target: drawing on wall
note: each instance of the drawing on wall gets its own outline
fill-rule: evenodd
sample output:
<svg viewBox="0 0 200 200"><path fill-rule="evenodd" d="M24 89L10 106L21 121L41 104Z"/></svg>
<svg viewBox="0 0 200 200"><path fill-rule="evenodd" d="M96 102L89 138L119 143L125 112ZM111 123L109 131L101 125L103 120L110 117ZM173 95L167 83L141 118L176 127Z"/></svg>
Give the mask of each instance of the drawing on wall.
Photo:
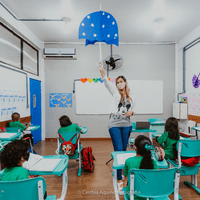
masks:
<svg viewBox="0 0 200 200"><path fill-rule="evenodd" d="M49 96L49 107L72 107L72 93L50 93Z"/></svg>
<svg viewBox="0 0 200 200"><path fill-rule="evenodd" d="M189 114L193 115L197 115L200 116L200 93L191 93L189 97L189 105L188 103L189 110L188 108Z"/></svg>
<svg viewBox="0 0 200 200"><path fill-rule="evenodd" d="M10 90L2 88L1 90L0 88L0 116L8 116L10 117L13 113L17 111L17 107L18 109L21 105L21 103L25 102L26 98L25 91Z"/></svg>
<svg viewBox="0 0 200 200"><path fill-rule="evenodd" d="M192 79L192 83L194 88L198 88L200 85L200 79L199 81L200 72L198 76L194 75Z"/></svg>

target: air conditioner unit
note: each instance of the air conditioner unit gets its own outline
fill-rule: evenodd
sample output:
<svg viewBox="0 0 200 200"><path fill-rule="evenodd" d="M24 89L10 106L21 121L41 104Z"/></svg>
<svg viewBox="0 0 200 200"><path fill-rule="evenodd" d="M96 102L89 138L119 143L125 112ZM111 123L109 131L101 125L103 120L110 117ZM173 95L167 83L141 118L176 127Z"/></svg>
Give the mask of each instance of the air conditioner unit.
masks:
<svg viewBox="0 0 200 200"><path fill-rule="evenodd" d="M53 59L51 60L60 59L74 60L78 59L76 57L76 49L74 48L44 48L44 58L47 59Z"/></svg>

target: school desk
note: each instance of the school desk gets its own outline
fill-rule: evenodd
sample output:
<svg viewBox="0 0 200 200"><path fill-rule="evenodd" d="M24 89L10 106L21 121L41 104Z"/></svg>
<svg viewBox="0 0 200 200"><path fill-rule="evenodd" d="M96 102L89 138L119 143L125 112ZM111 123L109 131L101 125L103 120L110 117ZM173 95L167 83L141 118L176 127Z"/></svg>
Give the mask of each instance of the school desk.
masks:
<svg viewBox="0 0 200 200"><path fill-rule="evenodd" d="M80 133L83 134L87 133L87 127L82 127L83 131L83 132Z"/></svg>
<svg viewBox="0 0 200 200"><path fill-rule="evenodd" d="M38 125L30 125L28 128L23 131L23 132L30 131L34 131L40 128L40 126Z"/></svg>
<svg viewBox="0 0 200 200"><path fill-rule="evenodd" d="M123 164L118 164L118 160L117 155L122 154L128 154L137 153L134 151L115 151L111 153L111 157L113 158L113 184L115 195L115 199L118 200L119 200L119 197L117 185L117 169L124 169L125 165L125 163ZM158 168L168 168L168 164L166 160L165 159L162 161L158 161L155 156L155 152L153 151L151 151L152 155L152 157L156 162L158 166Z"/></svg>
<svg viewBox="0 0 200 200"><path fill-rule="evenodd" d="M131 131L132 132L137 132L142 134L142 136L144 132L148 132L149 134L149 138L151 141L152 143L152 133L157 131L152 129L151 130L151 126L149 129L136 129L134 126ZM133 144L135 140L135 138L133 138L129 137L128 146L129 144L129 151L132 143Z"/></svg>
<svg viewBox="0 0 200 200"><path fill-rule="evenodd" d="M196 131L196 134L198 140L198 131L200 131L200 126L198 127L197 125L196 127L192 127L192 129Z"/></svg>
<svg viewBox="0 0 200 200"><path fill-rule="evenodd" d="M0 141L9 141L7 140L12 141L13 141L21 136L21 132L1 132L0 135Z"/></svg>
<svg viewBox="0 0 200 200"><path fill-rule="evenodd" d="M59 200L64 200L67 190L67 169L69 161L69 157L66 155L52 155L48 156L43 156L45 160L46 159L62 159L53 171L29 171L29 175L54 175L61 176L63 173L62 182L62 189L61 198L60 196ZM52 184L54 184L53 182Z"/></svg>

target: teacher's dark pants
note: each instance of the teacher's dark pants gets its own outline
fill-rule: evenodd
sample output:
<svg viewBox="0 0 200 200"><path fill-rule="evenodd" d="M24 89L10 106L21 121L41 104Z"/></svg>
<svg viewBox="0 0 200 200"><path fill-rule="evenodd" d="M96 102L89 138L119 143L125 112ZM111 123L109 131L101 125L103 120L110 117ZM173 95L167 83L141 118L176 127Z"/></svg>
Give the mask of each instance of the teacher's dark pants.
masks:
<svg viewBox="0 0 200 200"><path fill-rule="evenodd" d="M128 127L113 127L109 129L109 131L112 141L114 149L114 151L126 151L127 146L130 133L132 129L132 126ZM119 169L117 171L117 176L118 180L122 180L122 171L123 170Z"/></svg>

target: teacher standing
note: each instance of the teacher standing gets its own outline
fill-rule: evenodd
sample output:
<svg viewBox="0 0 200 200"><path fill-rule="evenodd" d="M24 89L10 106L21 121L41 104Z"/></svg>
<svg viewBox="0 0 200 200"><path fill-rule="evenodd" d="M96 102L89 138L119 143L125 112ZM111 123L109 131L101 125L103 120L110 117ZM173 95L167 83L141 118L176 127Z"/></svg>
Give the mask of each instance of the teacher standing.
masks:
<svg viewBox="0 0 200 200"><path fill-rule="evenodd" d="M127 146L130 133L132 129L132 121L131 123L130 118L134 113L133 108L133 104L134 100L130 96L130 89L127 84L126 78L123 76L118 76L116 80L116 87L109 81L104 70L102 62L99 63L99 68L102 78L104 81L105 86L108 90L112 96L111 102L110 103L109 110L110 114L108 127L109 131L112 141L114 149L114 151L126 151ZM117 170L118 188L121 192L123 184L122 179L122 170Z"/></svg>

